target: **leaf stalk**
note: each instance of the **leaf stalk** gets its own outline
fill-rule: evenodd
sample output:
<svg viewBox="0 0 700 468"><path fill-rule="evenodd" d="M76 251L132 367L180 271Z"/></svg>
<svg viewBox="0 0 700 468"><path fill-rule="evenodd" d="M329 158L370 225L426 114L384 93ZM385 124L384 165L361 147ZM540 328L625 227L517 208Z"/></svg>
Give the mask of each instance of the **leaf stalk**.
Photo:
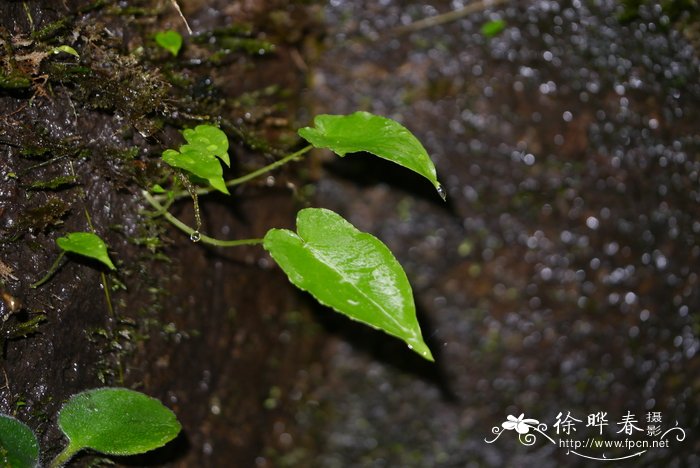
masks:
<svg viewBox="0 0 700 468"><path fill-rule="evenodd" d="M206 244L218 247L234 247L248 245L257 245L263 243L263 239L258 238L231 240L220 240L200 233L183 222L166 210L148 191L144 190L142 193L147 202L159 213L162 213L163 217L180 230L191 236L199 234L198 241L202 242Z"/></svg>

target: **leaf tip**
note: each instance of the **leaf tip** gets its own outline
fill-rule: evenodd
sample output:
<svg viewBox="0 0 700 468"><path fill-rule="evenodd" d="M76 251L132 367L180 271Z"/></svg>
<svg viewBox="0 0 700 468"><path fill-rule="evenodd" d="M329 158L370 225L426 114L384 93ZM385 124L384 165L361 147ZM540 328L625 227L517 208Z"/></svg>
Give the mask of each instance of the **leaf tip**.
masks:
<svg viewBox="0 0 700 468"><path fill-rule="evenodd" d="M447 200L447 192L442 185L438 183L436 186L436 189L438 194L442 199L445 203Z"/></svg>
<svg viewBox="0 0 700 468"><path fill-rule="evenodd" d="M312 127L301 127L297 132L298 135L304 139L310 142L311 142L310 138L312 138L316 130Z"/></svg>
<svg viewBox="0 0 700 468"><path fill-rule="evenodd" d="M425 344L421 338L418 338L414 340L407 341L408 345L408 348L415 352L422 357L427 360L431 362L435 362L434 358L430 350L426 344Z"/></svg>
<svg viewBox="0 0 700 468"><path fill-rule="evenodd" d="M227 195L230 195L230 193L223 179L219 180L211 180L210 178L210 182L212 186L213 187L217 190Z"/></svg>

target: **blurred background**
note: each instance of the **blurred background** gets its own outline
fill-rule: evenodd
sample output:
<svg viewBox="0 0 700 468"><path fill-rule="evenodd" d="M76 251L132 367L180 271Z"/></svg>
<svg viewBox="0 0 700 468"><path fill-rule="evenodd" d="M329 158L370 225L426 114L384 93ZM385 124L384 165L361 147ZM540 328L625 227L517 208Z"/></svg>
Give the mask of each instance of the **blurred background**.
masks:
<svg viewBox="0 0 700 468"><path fill-rule="evenodd" d="M677 425L687 432L683 442L670 437L669 449L650 449L630 463L641 466L691 466L699 464L700 440L695 432L700 418L699 331L700 186L699 77L697 2L535 1L493 2L433 1L331 1L323 12L328 32L311 65L308 99L315 113L345 113L361 109L395 118L417 135L435 162L449 200L443 204L430 185L403 170L358 154L330 164L317 189L317 204L333 208L359 227L380 237L395 252L413 284L424 334L438 361L435 366L427 365L382 334L348 326L348 320L322 319L337 338L327 355L330 364L313 389L311 401L296 417L321 444L321 452L310 456L317 467L367 466L585 466L602 463L571 454L541 436L531 447L519 443L516 431L507 431L493 444L492 428L522 413L547 425L551 436L559 413L581 419L570 439L583 440L599 431L586 425L588 414L608 413L602 439L624 439L621 422L630 411L640 429L634 437L648 440L649 412L660 414L663 431ZM641 450L578 451L596 457L626 457ZM294 450L287 457L294 466Z"/></svg>

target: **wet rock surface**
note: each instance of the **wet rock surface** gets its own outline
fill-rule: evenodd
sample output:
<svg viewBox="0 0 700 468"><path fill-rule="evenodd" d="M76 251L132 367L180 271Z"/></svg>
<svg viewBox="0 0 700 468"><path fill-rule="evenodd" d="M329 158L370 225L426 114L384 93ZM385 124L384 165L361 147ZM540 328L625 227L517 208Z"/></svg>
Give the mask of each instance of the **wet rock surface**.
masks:
<svg viewBox="0 0 700 468"><path fill-rule="evenodd" d="M140 191L157 183L170 183L159 158L163 149L181 142L177 130L206 120L222 124L230 136L235 168L228 177L268 164L289 145L296 97L304 75L294 63L295 43L312 17L285 2L189 2L184 10L200 40L190 36L177 61L150 42L154 30L183 27L169 2L29 2L5 2L0 6L1 66L30 78L26 87L0 88L0 352L0 412L14 415L37 431L45 462L66 444L56 427L56 413L71 393L102 386L129 386L158 398L177 414L185 429L175 442L146 456L116 460L127 466L239 466L265 465L265 455L289 451L297 432L289 411L303 395L316 335L306 302L297 295L259 247L226 251L194 245L184 234L150 216ZM269 227L290 227L299 201L288 187L289 173L278 171L275 176L251 183L230 198L202 197L200 203L205 232L220 238L260 238ZM93 230L104 239L118 268L113 274L79 257L67 255L51 279L34 289L30 286L44 276L60 253L54 239L71 231ZM274 54L221 43L243 35L249 48L275 41ZM192 202L185 200L170 209L185 222L193 224ZM46 53L60 44L72 46L80 55ZM89 454L73 461L77 467L99 462ZM289 34L282 38L276 34L284 26L268 20L267 14L286 24ZM244 26L250 30L231 32L232 25Z"/></svg>
<svg viewBox="0 0 700 468"><path fill-rule="evenodd" d="M320 408L302 413L322 442L313 466L554 466L599 463L571 455L541 437L531 448L518 443L515 431L507 431L493 445L485 442L509 415L538 419L551 429L559 412L582 419L575 438L584 439L587 414L608 412L608 439L619 437L620 421L630 411L645 429L649 412L660 412L664 430L677 424L688 430L685 441L670 440L669 449L651 449L634 462L644 466L684 466L698 463L699 440L692 432L699 422L698 337L700 218L698 179L700 160L698 54L659 7L641 8L635 21L621 22L621 8L616 2L525 2L491 7L445 24L405 32L415 21L462 7L465 2L433 2L429 5L390 1L331 2L325 11L329 30L325 49L313 66L311 99L317 112L342 113L363 109L395 118L419 136L434 159L449 198L444 205L428 184L396 167L356 155L328 165L316 199L385 241L403 264L414 287L424 334L438 361L435 367L426 366L390 338L328 318L327 328L339 338L328 352L329 367L315 394ZM504 19L506 28L493 38L479 32L484 22Z"/></svg>

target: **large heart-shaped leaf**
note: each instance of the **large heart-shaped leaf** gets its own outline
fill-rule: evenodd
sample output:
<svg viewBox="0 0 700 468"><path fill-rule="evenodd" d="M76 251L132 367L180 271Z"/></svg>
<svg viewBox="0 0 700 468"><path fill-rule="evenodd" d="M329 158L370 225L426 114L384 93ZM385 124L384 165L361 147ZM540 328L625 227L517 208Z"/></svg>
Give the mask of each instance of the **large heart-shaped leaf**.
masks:
<svg viewBox="0 0 700 468"><path fill-rule="evenodd" d="M114 271L116 269L109 256L107 250L107 245L100 237L93 233L87 232L74 232L59 238L55 241L59 247L66 252L70 252L94 259L104 264Z"/></svg>
<svg viewBox="0 0 700 468"><path fill-rule="evenodd" d="M200 178L208 181L212 187L226 194L230 194L223 178L223 171L220 162L213 156L208 155L196 150L187 150L188 145L181 146L182 153L171 149L165 150L162 155L163 160L171 166L182 169Z"/></svg>
<svg viewBox="0 0 700 468"><path fill-rule="evenodd" d="M297 218L297 233L283 229L271 229L264 238L264 246L286 274L292 283L301 289L307 291L320 302L351 318L386 332L405 341L409 347L425 358L432 361L432 356L421 335L410 285L403 269L388 248L379 240L370 234L361 232L339 215L327 209L310 208L299 211Z"/></svg>
<svg viewBox="0 0 700 468"><path fill-rule="evenodd" d="M437 179L435 167L422 144L410 131L394 120L362 111L347 115L319 115L314 120L315 128L309 127L302 128L298 132L300 136L310 142L316 148L329 148L341 157L348 153L364 151L406 167L425 177L437 188L440 195L444 197L444 193Z"/></svg>
<svg viewBox="0 0 700 468"><path fill-rule="evenodd" d="M88 448L108 455L131 455L143 453L162 446L177 436L182 427L174 414L159 401L139 392L123 388L101 388L86 391L73 396L63 407L58 416L58 425L69 440L69 445L64 451L66 458L80 450Z"/></svg>
<svg viewBox="0 0 700 468"><path fill-rule="evenodd" d="M0 466L10 468L34 468L38 466L39 454L39 446L36 438L31 429L21 422L7 415L0 415Z"/></svg>

